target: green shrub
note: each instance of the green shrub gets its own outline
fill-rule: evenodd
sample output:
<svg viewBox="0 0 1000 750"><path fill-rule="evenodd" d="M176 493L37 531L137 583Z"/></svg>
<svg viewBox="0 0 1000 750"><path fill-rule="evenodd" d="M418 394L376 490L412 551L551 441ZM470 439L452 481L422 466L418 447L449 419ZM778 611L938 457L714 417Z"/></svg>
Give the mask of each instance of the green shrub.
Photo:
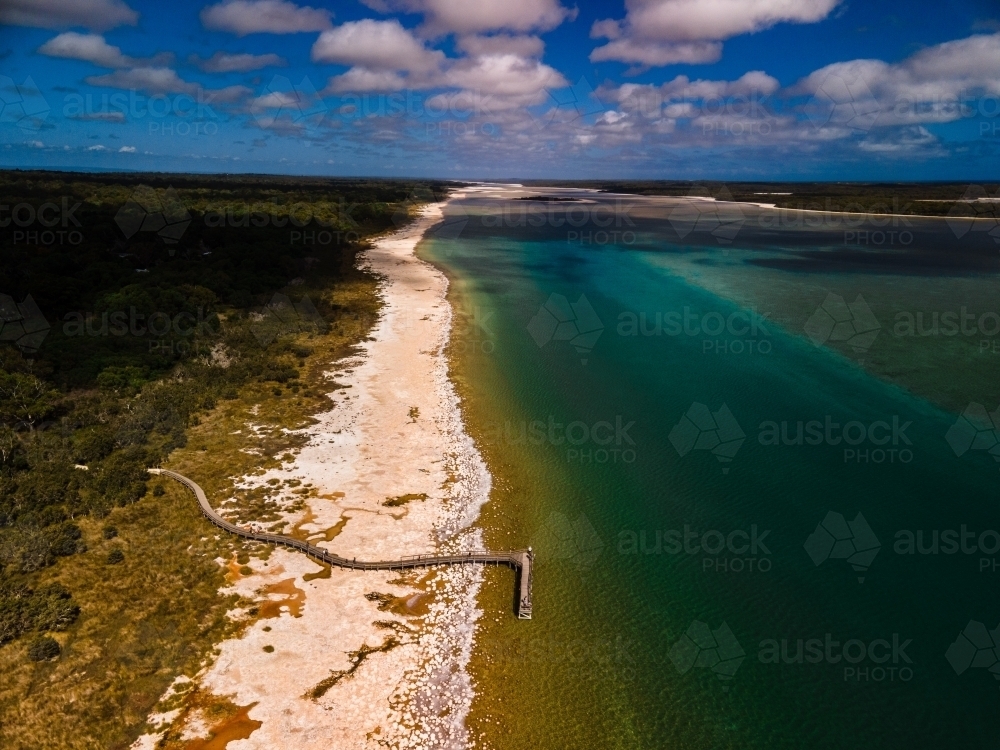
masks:
<svg viewBox="0 0 1000 750"><path fill-rule="evenodd" d="M124 561L125 557L123 551L119 548L115 548L108 553L107 560L107 564L112 565L116 565Z"/></svg>
<svg viewBox="0 0 1000 750"><path fill-rule="evenodd" d="M32 630L40 631L63 630L76 621L80 611L79 607L73 603L69 591L57 583L33 590L25 584L18 584L0 579L0 645Z"/></svg>
<svg viewBox="0 0 1000 750"><path fill-rule="evenodd" d="M104 539L110 540L118 536L118 531L116 527L110 525L106 525L102 531Z"/></svg>
<svg viewBox="0 0 1000 750"><path fill-rule="evenodd" d="M28 657L33 661L38 662L47 661L59 656L61 652L61 648L56 640L50 637L42 636L37 638L29 645L28 652Z"/></svg>

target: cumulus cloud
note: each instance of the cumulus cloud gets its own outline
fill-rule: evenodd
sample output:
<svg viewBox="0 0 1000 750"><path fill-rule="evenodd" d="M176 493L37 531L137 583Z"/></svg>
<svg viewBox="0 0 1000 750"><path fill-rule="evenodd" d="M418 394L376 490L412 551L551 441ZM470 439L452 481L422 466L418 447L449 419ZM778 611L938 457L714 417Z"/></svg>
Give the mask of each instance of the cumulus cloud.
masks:
<svg viewBox="0 0 1000 750"><path fill-rule="evenodd" d="M106 146L98 144L89 147L85 150L95 152L106 151L108 150Z"/></svg>
<svg viewBox="0 0 1000 750"><path fill-rule="evenodd" d="M578 11L563 6L556 0L454 0L361 0L364 4L380 12L402 12L423 14L425 18L425 31L433 35L453 33L462 34L474 34L502 30L518 32L551 30L566 20L573 20Z"/></svg>
<svg viewBox="0 0 1000 750"><path fill-rule="evenodd" d="M403 90L409 86L407 79L395 71L371 70L361 67L354 67L342 75L332 78L324 92L334 94L353 92L374 92L383 93Z"/></svg>
<svg viewBox="0 0 1000 750"><path fill-rule="evenodd" d="M356 66L367 70L429 72L439 67L445 59L444 52L429 49L395 19L386 21L365 19L358 21L345 23L333 29L323 32L312 47L311 56L313 61Z"/></svg>
<svg viewBox="0 0 1000 750"><path fill-rule="evenodd" d="M790 94L810 94L820 103L847 108L865 103L871 111L874 125L882 126L954 121L966 115L969 100L979 95L1000 96L1000 34L973 36L936 45L919 51L901 62L892 64L876 59L863 59L834 63L813 72L790 89Z"/></svg>
<svg viewBox="0 0 1000 750"><path fill-rule="evenodd" d="M664 66L677 63L696 64L712 63L721 59L722 43L705 41L682 43L666 43L658 41L626 37L612 40L607 44L592 51L589 59L594 62L609 61L617 61L650 67Z"/></svg>
<svg viewBox="0 0 1000 750"><path fill-rule="evenodd" d="M623 111L650 117L668 116L674 118L692 117L701 110L695 103L708 104L709 108L717 111L725 106L723 100L749 100L755 97L768 97L780 89L778 80L762 71L750 71L734 81L697 79L693 81L682 74L659 86L627 83L617 87L609 86L602 87L597 93L603 99L612 101Z"/></svg>
<svg viewBox="0 0 1000 750"><path fill-rule="evenodd" d="M322 34L313 49L313 59L351 65L350 71L329 80L325 93L389 92L403 90L449 89L431 98L427 105L451 112L457 107L465 111L506 111L545 102L548 90L566 86L567 82L559 72L538 59L545 47L537 37L500 35L490 36L473 35L460 38L457 47L467 56L447 59L442 52L430 49L396 21L377 21L367 20L347 24Z"/></svg>
<svg viewBox="0 0 1000 750"><path fill-rule="evenodd" d="M675 63L704 63L717 61L721 55L721 41L737 35L760 31L781 22L812 23L823 20L841 0L626 0L626 18L620 21L607 19L596 22L591 29L591 37L609 39L608 43L592 51L590 59L596 61L614 60L646 66L660 66Z"/></svg>
<svg viewBox="0 0 1000 750"><path fill-rule="evenodd" d="M285 0L227 0L218 4L205 7L199 15L203 24L208 29L228 32L241 36L254 33L269 33L282 34L302 32L322 31L330 28L332 14L329 10L298 6Z"/></svg>
<svg viewBox="0 0 1000 750"><path fill-rule="evenodd" d="M4 0L0 5L0 24L4 24L54 29L79 26L101 31L123 25L137 25L139 14L121 0Z"/></svg>
<svg viewBox="0 0 1000 750"><path fill-rule="evenodd" d="M287 65L287 61L276 54L271 53L259 55L243 53L234 54L218 51L210 58L202 59L193 54L188 60L206 72L214 73L247 72L268 67L282 67Z"/></svg>
<svg viewBox="0 0 1000 750"><path fill-rule="evenodd" d="M145 91L152 94L185 93L194 96L200 89L199 85L194 83L185 81L179 77L175 70L165 67L138 67L129 69L119 70L103 75L86 77L85 82L91 85L123 89L135 89Z"/></svg>
<svg viewBox="0 0 1000 750"><path fill-rule="evenodd" d="M120 153L136 153L136 147L132 146L123 146L117 151Z"/></svg>
<svg viewBox="0 0 1000 750"><path fill-rule="evenodd" d="M563 87L569 84L560 73L553 68L533 59L526 59L514 54L480 56L457 61L443 77L442 84L452 87L508 99L519 104L531 104L543 101L546 90Z"/></svg>
<svg viewBox="0 0 1000 750"><path fill-rule="evenodd" d="M533 57L541 57L544 51L544 43L538 36L497 34L490 36L475 35L459 37L456 48L472 56L511 54L526 58Z"/></svg>
<svg viewBox="0 0 1000 750"><path fill-rule="evenodd" d="M901 127L897 132L889 134L883 133L871 134L858 143L858 147L865 152L883 155L899 155L903 153L920 152L924 155L944 156L945 152L939 146L938 139L924 127L919 125Z"/></svg>
<svg viewBox="0 0 1000 750"><path fill-rule="evenodd" d="M102 36L97 34L81 34L73 31L63 33L51 39L39 48L38 52L47 56L87 61L102 67L113 68L133 67L143 65L161 65L172 60L174 55L165 52L152 58L141 59L124 55L119 47L108 44Z"/></svg>
<svg viewBox="0 0 1000 750"><path fill-rule="evenodd" d="M183 94L196 98L199 104L206 106L210 104L229 104L243 100L253 92L248 87L236 85L218 89L205 89L199 84L183 80L173 69L165 67L138 67L118 70L103 75L86 77L85 82L91 85L129 90L133 89L145 92L152 95Z"/></svg>

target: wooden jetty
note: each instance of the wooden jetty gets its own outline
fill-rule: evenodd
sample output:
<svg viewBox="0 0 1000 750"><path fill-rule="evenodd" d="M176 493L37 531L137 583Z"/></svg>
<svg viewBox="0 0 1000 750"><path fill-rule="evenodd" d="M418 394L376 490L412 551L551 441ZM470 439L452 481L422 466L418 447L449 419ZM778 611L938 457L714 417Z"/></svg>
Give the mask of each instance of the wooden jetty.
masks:
<svg viewBox="0 0 1000 750"><path fill-rule="evenodd" d="M505 565L517 571L519 582L519 594L516 615L521 619L532 619L532 575L533 553L530 547L525 550L501 551L476 550L446 555L415 555L389 561L361 561L341 557L304 541L281 535L255 531L227 521L212 508L203 489L191 479L168 469L153 468L148 470L150 474L166 476L186 486L197 498L203 515L216 526L228 532L243 538L299 550L318 562L334 566L356 570L390 570L460 564Z"/></svg>

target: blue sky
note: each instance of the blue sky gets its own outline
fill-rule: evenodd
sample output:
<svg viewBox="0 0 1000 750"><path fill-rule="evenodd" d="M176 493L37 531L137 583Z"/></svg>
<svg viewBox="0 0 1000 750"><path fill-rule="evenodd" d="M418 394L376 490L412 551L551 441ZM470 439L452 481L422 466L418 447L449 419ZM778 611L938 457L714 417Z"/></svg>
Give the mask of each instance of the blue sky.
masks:
<svg viewBox="0 0 1000 750"><path fill-rule="evenodd" d="M567 0L383 0L297 3L287 0L152 3L135 0L3 0L0 4L0 164L21 167L477 178L544 178L962 180L996 179L1000 158L1000 6L993 0L866 0L603 0L570 5Z"/></svg>

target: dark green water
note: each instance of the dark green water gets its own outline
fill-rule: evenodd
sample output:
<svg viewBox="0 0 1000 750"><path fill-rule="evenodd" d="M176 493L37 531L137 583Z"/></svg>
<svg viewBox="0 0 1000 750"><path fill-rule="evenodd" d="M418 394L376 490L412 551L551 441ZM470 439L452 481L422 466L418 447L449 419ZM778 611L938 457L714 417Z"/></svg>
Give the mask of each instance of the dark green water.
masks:
<svg viewBox="0 0 1000 750"><path fill-rule="evenodd" d="M459 237L441 233L424 244L422 252L452 275L459 316L455 345L473 429L498 478L496 497L515 534L506 544L533 544L537 557L533 621L486 624L472 665L481 697L470 722L497 748L871 748L1000 746L1000 681L988 670L1000 647L1000 535L998 465L984 449L957 455L945 437L957 416L867 373L858 363L782 324L744 332L747 311L672 272L672 258L707 258L699 271L711 281L715 248L684 245L667 221L645 220L627 243L583 244L567 240L566 227L492 226L478 214L487 202L471 203ZM729 274L742 263L746 288L765 295L771 278L749 261L766 255L775 238L755 236L748 228L733 245L748 251L719 257ZM920 529L924 540L965 527L967 551L903 554L897 539ZM591 305L597 324L584 304L567 313L589 336L570 342L541 309L553 294ZM655 319L685 313L710 328L739 312L730 329L714 335L656 330ZM832 553L815 531L832 511L850 522L865 518ZM723 448L713 453L712 425L674 429L700 403L721 422ZM972 620L999 630L972 655L953 645ZM794 444L799 423L820 422L818 444ZM845 544L870 553L859 570L837 554ZM795 297L797 270L782 270L785 300ZM993 410L1000 397L999 385L977 399ZM950 384L963 372L944 363L939 377ZM796 658L799 640L822 644ZM505 616L510 603L484 598ZM985 286L996 282L980 269L975 277ZM769 440L768 425L777 425L779 445ZM725 404L736 426L718 412ZM642 312L647 326L633 333ZM756 534L757 550L744 546Z"/></svg>

